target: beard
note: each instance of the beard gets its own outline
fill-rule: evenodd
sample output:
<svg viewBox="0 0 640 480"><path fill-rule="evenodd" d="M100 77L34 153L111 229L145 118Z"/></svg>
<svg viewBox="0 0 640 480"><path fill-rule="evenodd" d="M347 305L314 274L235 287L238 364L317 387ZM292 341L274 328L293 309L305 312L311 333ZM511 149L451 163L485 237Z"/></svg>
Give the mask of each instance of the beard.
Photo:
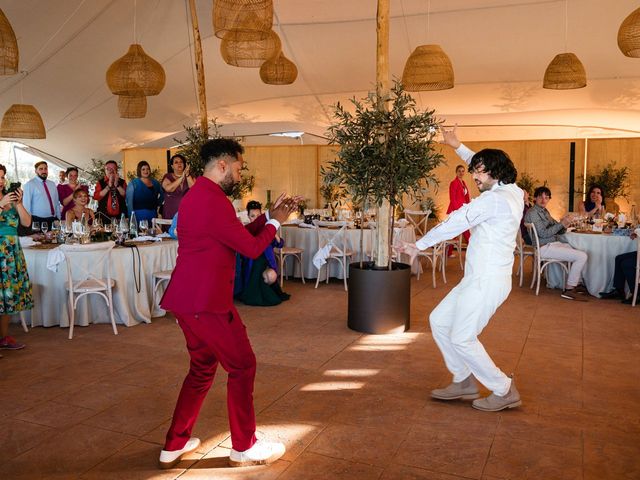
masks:
<svg viewBox="0 0 640 480"><path fill-rule="evenodd" d="M48 175L48 173L41 173L43 174L38 174L38 177L42 179L43 181L47 179Z"/></svg>
<svg viewBox="0 0 640 480"><path fill-rule="evenodd" d="M234 187L237 182L234 180L233 175L231 171L229 171L224 178L219 184L219 185L225 194L225 195L230 196L233 192Z"/></svg>

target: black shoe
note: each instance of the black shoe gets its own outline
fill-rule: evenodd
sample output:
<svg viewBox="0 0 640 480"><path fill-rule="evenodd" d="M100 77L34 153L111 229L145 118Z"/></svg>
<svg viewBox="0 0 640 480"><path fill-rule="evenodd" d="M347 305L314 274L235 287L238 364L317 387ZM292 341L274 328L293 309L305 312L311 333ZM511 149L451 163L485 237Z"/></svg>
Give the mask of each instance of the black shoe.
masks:
<svg viewBox="0 0 640 480"><path fill-rule="evenodd" d="M623 297L621 293L617 290L612 290L614 291L606 292L600 292L598 296L602 299L623 299Z"/></svg>
<svg viewBox="0 0 640 480"><path fill-rule="evenodd" d="M627 299L622 300L621 304L631 305L632 303L633 298L631 297L630 297Z"/></svg>

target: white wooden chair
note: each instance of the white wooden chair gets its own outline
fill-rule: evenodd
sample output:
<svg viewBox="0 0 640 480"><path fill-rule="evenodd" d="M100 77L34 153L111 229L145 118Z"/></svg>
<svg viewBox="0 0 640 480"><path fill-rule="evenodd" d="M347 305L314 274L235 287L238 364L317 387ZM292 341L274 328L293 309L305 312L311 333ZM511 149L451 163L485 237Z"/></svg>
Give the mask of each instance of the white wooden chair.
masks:
<svg viewBox="0 0 640 480"><path fill-rule="evenodd" d="M354 256L354 251L347 249L346 226L346 222L335 222L342 225L338 230L334 230L325 228L319 228L315 219L313 224L317 226L316 230L318 238L318 245L319 251L327 246L328 251L327 262L324 266L326 269L326 283L328 283L330 274L329 269L329 264L331 260L338 261L342 270L345 291L348 290L347 282L348 272L348 261ZM319 285L322 267L319 267L315 288Z"/></svg>
<svg viewBox="0 0 640 480"><path fill-rule="evenodd" d="M157 294L161 285L168 283L174 270L163 270L165 271L154 272L152 275L153 288L152 297L153 304L152 307L152 314L155 310L155 309L159 302L159 299L157 299Z"/></svg>
<svg viewBox="0 0 640 480"><path fill-rule="evenodd" d="M69 339L72 339L75 320L75 309L80 298L93 294L101 296L106 302L114 334L118 334L113 311L113 305L112 290L116 283L111 277L111 253L116 243L111 241L84 245L79 244L71 245L63 245L59 247L65 258L67 269L67 286L69 305ZM84 255L92 255L90 271L81 264ZM95 257L101 251L101 256Z"/></svg>
<svg viewBox="0 0 640 480"><path fill-rule="evenodd" d="M456 238L444 241L441 245L443 246L442 251L442 255L443 269L446 265L447 259L448 254L449 246L453 246L456 250L461 270L465 271L464 270L464 266L462 258L462 241L463 235L461 234Z"/></svg>
<svg viewBox="0 0 640 480"><path fill-rule="evenodd" d="M632 302L632 306L635 307L638 294L638 284L640 281L640 237L637 237L636 240L638 249L637 250L636 268L635 273L636 271L635 278L635 285L633 293Z"/></svg>
<svg viewBox="0 0 640 480"><path fill-rule="evenodd" d="M303 284L305 283L304 270L304 260L303 262L304 249L294 247L286 246L286 240L281 234L281 238L285 241L285 245L281 248L274 248L274 253L278 261L280 272L280 287L283 288L283 281L285 277L288 278L285 274L285 269L286 259L290 257L294 259L294 277L295 275L295 265L297 261L299 266L300 276Z"/></svg>
<svg viewBox="0 0 640 480"><path fill-rule="evenodd" d="M520 229L518 229L517 237L516 242L516 248L514 252L514 255L519 258L519 262L517 274L519 277L519 286L522 287L523 285L524 271L524 264L527 258L531 258L532 261L535 265L535 247L531 245L526 244L523 239Z"/></svg>
<svg viewBox="0 0 640 480"><path fill-rule="evenodd" d="M158 232L158 226L162 225L166 226L170 226L172 223L172 219L158 218L153 218L151 224L152 231L157 232Z"/></svg>
<svg viewBox="0 0 640 480"><path fill-rule="evenodd" d="M525 226L533 243L534 251L534 256L533 275L530 289L536 284L536 295L538 295L540 286L541 278L544 272L545 268L552 264L556 264L560 265L563 271L563 288L566 288L566 279L568 275L570 267L570 262L561 260L546 258L542 258L540 252L540 246L538 234L534 224L532 223L525 223Z"/></svg>
<svg viewBox="0 0 640 480"><path fill-rule="evenodd" d="M417 275L417 280L419 280L421 275L422 267L420 260L422 258L427 259L431 265L433 288L436 288L436 270L440 268L444 284L447 284L445 269L445 265L442 254L443 246L443 242L433 246L426 250L418 252L416 259L420 263ZM438 266L438 261L441 264Z"/></svg>
<svg viewBox="0 0 640 480"><path fill-rule="evenodd" d="M425 235L427 231L428 227L428 219L431 213L431 210L427 210L423 211L419 210L409 210L405 209L404 214L405 218L413 225L415 230L417 239L419 239Z"/></svg>

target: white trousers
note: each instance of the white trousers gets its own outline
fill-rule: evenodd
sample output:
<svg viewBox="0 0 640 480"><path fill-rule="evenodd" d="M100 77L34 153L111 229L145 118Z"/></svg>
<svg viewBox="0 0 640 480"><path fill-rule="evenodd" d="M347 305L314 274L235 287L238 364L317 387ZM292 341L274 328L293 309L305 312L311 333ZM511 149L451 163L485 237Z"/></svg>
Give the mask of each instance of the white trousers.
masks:
<svg viewBox="0 0 640 480"><path fill-rule="evenodd" d="M583 269L588 258L586 253L580 250L575 249L566 243L558 242L552 242L545 245L540 248L540 254L542 259L549 259L567 261L571 263L567 280L567 287L574 287L578 285L580 281Z"/></svg>
<svg viewBox="0 0 640 480"><path fill-rule="evenodd" d="M482 331L499 306L505 301L511 290L512 281L510 276L499 275L480 278L464 278L440 303L430 314L430 323L433 337L441 352L448 370L452 373L454 382L461 382L471 374L487 388L497 395L502 396L509 392L512 380L496 366L477 337Z"/></svg>

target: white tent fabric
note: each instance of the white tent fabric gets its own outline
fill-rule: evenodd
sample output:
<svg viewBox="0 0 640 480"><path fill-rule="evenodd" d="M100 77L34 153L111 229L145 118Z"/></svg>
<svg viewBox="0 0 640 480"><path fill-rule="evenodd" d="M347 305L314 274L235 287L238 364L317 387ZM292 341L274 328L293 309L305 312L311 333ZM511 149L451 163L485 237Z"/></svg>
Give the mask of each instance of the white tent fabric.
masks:
<svg viewBox="0 0 640 480"><path fill-rule="evenodd" d="M393 76L400 77L407 57L418 44L439 43L453 63L457 85L452 90L414 94L422 108L433 108L447 124L459 123L462 137L468 140L639 136L640 59L627 58L618 50L616 39L619 23L639 5L635 1L568 0L567 50L576 53L587 70L588 86L581 90L558 91L541 89L545 68L556 54L565 51L565 0L431 0L430 28L427 35L427 0L391 0L390 70ZM33 103L43 116L48 138L26 143L83 167L93 158L115 158L121 149L136 146L172 146L183 125L195 123L197 109L187 0L1 0L0 5L17 34L23 75L0 77L0 111L15 103ZM305 131L304 143L321 142L330 118L330 105L355 95L360 97L373 88L375 79L375 0L274 0L274 30L281 36L284 54L300 69L297 81L288 87L262 84L257 69L242 69L225 65L219 53L220 40L212 34L212 0L196 1L203 43L209 115L225 125L224 133L250 136L292 130ZM168 84L158 97L149 97L147 117L138 121L118 118L117 98L108 91L104 74L111 63L126 52L134 37L134 6L136 2L136 37L147 53L164 65Z"/></svg>

